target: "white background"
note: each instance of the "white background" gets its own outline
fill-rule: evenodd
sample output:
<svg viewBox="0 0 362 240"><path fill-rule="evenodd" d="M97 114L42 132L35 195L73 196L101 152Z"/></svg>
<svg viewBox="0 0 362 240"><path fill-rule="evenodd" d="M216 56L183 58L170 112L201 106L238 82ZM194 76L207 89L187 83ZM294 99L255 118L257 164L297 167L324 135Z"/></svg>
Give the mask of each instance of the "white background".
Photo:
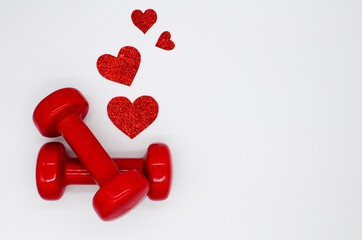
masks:
<svg viewBox="0 0 362 240"><path fill-rule="evenodd" d="M305 240L362 239L362 46L362 1L356 0L205 1L200 0L186 1L26 1L0 0L0 104L1 113L0 136L1 142L0 193L0 239L248 239ZM54 90L68 86L79 88L90 102L90 110L86 122L111 156L142 157L148 145L154 142L165 142L171 147L174 164L174 179L171 194L166 201L154 202L147 199L129 214L113 222L104 222L99 219L90 204L98 186L68 186L63 199L53 202L45 201L38 196L35 181L35 167L38 150L46 142L50 141L39 134L32 121L32 112L39 101ZM115 96L126 96L132 101L142 95L151 95L158 101L160 108L159 116L153 124L133 140L122 133L107 119L106 108L108 101ZM131 87L109 81L100 76L96 67L97 58L103 54L117 55L120 48L127 45L135 46L142 55L141 66ZM133 25L130 15L134 9L145 10L149 8L156 9L159 21L145 35ZM176 48L169 53L154 46L160 34L167 30L171 32Z"/></svg>

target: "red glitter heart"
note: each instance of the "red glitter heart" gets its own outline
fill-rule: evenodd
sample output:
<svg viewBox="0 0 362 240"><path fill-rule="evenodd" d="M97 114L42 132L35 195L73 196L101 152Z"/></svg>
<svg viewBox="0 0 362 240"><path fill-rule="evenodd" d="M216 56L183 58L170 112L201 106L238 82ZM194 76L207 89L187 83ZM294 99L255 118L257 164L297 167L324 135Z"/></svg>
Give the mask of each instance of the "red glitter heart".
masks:
<svg viewBox="0 0 362 240"><path fill-rule="evenodd" d="M144 13L140 10L134 10L132 13L131 17L134 24L137 27L145 34L156 22L157 20L157 16L156 12L152 9L149 9L144 12Z"/></svg>
<svg viewBox="0 0 362 240"><path fill-rule="evenodd" d="M124 97L115 97L108 103L107 110L108 115L113 124L124 133L132 139L135 137L150 125L157 117L159 108L156 100L149 96L141 96L132 103L128 98Z"/></svg>
<svg viewBox="0 0 362 240"><path fill-rule="evenodd" d="M170 50L174 49L175 45L175 43L171 40L171 36L170 32L166 31L160 35L160 36L155 46L156 46L162 49L166 50Z"/></svg>
<svg viewBox="0 0 362 240"><path fill-rule="evenodd" d="M97 68L100 74L105 78L109 80L129 86L131 85L134 79L139 67L141 60L141 56L137 49L130 46L125 47L121 48L117 57L107 54L100 56L97 61Z"/></svg>

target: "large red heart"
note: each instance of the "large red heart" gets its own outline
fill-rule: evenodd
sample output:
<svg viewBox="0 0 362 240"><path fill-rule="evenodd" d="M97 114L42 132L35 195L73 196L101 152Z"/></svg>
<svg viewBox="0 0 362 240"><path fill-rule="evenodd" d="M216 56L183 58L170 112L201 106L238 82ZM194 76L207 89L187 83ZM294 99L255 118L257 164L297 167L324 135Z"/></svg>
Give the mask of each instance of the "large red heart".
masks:
<svg viewBox="0 0 362 240"><path fill-rule="evenodd" d="M100 74L107 79L116 82L129 86L131 85L134 79L139 67L141 60L141 56L137 49L130 46L125 47L121 48L117 57L107 54L100 56L97 61L97 68Z"/></svg>
<svg viewBox="0 0 362 240"><path fill-rule="evenodd" d="M144 13L140 10L134 10L132 13L131 17L133 22L135 26L139 28L144 34L155 24L157 20L157 16L156 12L152 9L149 9L144 12Z"/></svg>
<svg viewBox="0 0 362 240"><path fill-rule="evenodd" d="M171 50L175 47L175 43L171 40L171 36L170 32L166 31L160 35L160 36L156 44L156 46L162 49L167 50Z"/></svg>
<svg viewBox="0 0 362 240"><path fill-rule="evenodd" d="M132 103L128 98L124 97L115 97L108 103L107 110L108 115L113 124L124 133L132 139L135 137L150 125L157 117L159 108L156 100L149 96L141 96Z"/></svg>

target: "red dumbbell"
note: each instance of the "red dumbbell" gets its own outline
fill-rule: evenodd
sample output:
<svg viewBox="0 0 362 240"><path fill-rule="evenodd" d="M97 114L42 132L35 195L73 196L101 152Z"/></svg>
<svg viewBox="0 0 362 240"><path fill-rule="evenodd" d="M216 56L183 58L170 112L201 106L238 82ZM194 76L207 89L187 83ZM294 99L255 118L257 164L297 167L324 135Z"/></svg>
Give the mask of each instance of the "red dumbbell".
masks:
<svg viewBox="0 0 362 240"><path fill-rule="evenodd" d="M57 137L62 135L68 143L84 166L88 170L95 181L100 187L93 199L93 206L99 216L104 220L110 220L119 217L134 207L145 198L149 190L149 184L144 175L134 170L132 170L121 173L115 164L83 121L88 111L89 106L87 101L79 91L73 88L64 88L54 92L41 101L36 108L33 115L33 119L36 126L42 135L48 137Z"/></svg>
<svg viewBox="0 0 362 240"><path fill-rule="evenodd" d="M83 166L77 158L69 158L63 144L56 142L51 142L43 145L39 152L38 157L36 171L37 188L41 197L48 200L56 200L61 198L64 192L66 185L75 184L96 184L89 173ZM133 169L143 173L149 180L151 184L148 195L151 200L165 200L169 194L171 182L171 157L169 149L165 144L160 143L150 145L144 158L129 159L131 158L117 158L113 160L121 171L124 171Z"/></svg>

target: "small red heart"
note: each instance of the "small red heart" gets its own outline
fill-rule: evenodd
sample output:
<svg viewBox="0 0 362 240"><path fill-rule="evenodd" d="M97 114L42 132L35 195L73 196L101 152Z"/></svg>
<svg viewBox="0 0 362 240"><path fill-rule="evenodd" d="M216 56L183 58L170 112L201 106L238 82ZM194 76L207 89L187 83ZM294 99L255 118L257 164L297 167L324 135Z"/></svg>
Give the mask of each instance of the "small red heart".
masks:
<svg viewBox="0 0 362 240"><path fill-rule="evenodd" d="M132 103L128 98L124 97L115 97L108 103L107 110L108 115L113 124L124 133L132 139L135 137L150 125L157 117L159 108L156 100L149 96L141 96Z"/></svg>
<svg viewBox="0 0 362 240"><path fill-rule="evenodd" d="M149 9L144 12L144 14L140 9L139 11L138 9L133 11L131 17L134 24L137 27L145 34L156 22L157 20L157 16L156 12L152 9Z"/></svg>
<svg viewBox="0 0 362 240"><path fill-rule="evenodd" d="M117 57L107 54L100 56L97 61L97 68L100 74L105 78L109 80L123 84L129 86L131 85L134 79L139 67L141 60L141 56L137 49L133 47L127 46L122 48L121 48Z"/></svg>
<svg viewBox="0 0 362 240"><path fill-rule="evenodd" d="M162 49L166 50L170 50L174 49L175 45L175 43L171 40L171 36L170 32L166 31L160 35L160 36L156 44L156 46Z"/></svg>

